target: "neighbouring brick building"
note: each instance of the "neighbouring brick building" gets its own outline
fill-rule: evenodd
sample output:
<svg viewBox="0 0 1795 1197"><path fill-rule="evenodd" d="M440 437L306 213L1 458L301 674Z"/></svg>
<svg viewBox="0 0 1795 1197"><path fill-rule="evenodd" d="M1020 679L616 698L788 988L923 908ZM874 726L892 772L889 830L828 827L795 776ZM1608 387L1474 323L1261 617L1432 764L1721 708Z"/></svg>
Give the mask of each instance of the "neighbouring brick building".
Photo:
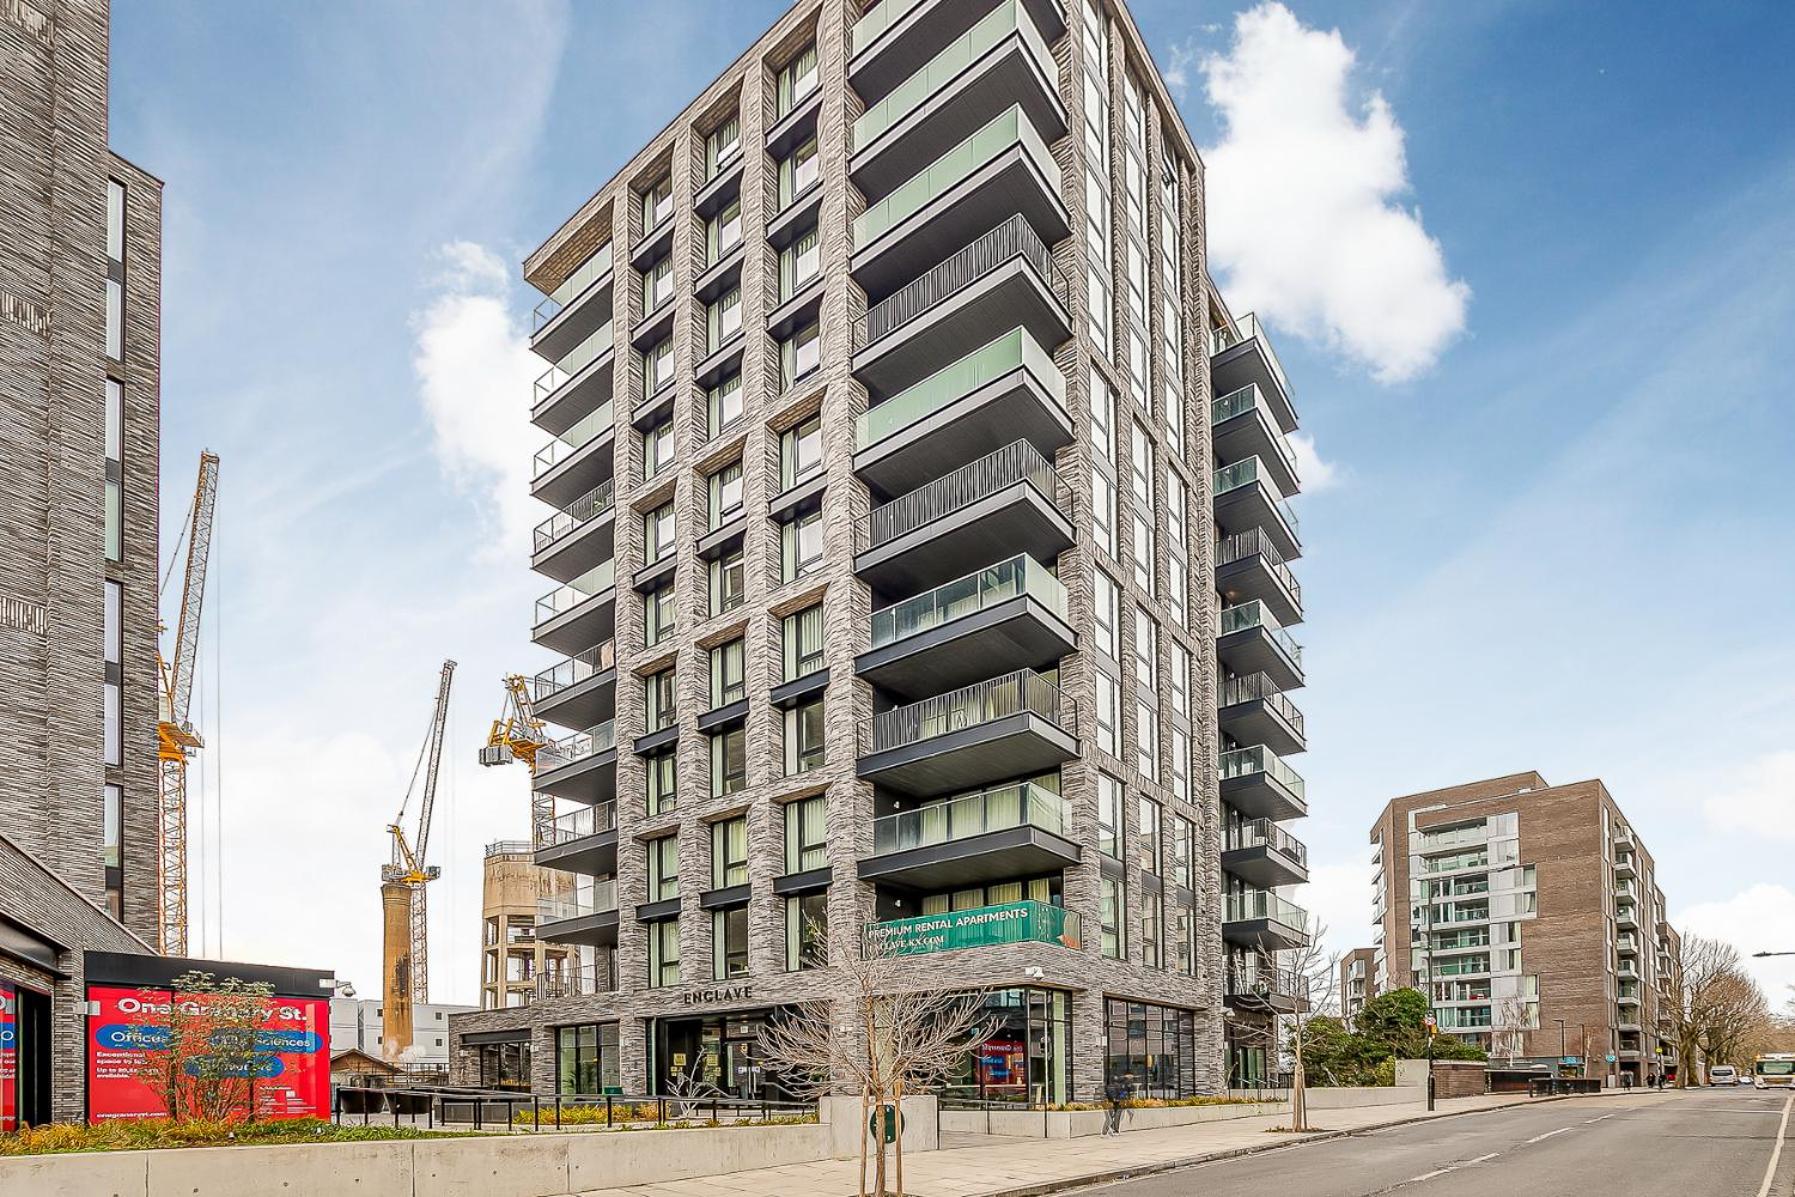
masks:
<svg viewBox="0 0 1795 1197"><path fill-rule="evenodd" d="M531 339L545 363L530 415L550 440L534 462L532 494L547 505L531 564L556 585L535 607L534 641L564 658L534 679L535 711L570 733L539 756L535 784L561 811L534 858L567 879L541 903L537 937L577 948L578 963L526 1008L455 1017L452 1032L464 1079L559 1092L656 1091L702 1063L706 1081L734 1091L755 1084L754 1031L782 1006L842 996L836 962L874 936L903 946L905 985L983 990L1000 1028L959 1083L982 1097L1090 1100L1117 1073L1154 1093L1214 1092L1267 1074L1265 1023L1299 999L1278 954L1304 942L1307 919L1281 892L1307 879L1305 849L1281 824L1307 814L1303 781L1282 758L1304 749L1301 651L1285 629L1300 620L1290 386L1261 325L1230 314L1206 272L1202 162L1126 8L1113 0L801 0L527 258L524 276L544 294Z"/></svg>
<svg viewBox="0 0 1795 1197"><path fill-rule="evenodd" d="M0 4L0 996L15 1020L18 1117L31 1122L81 1118L85 1045L83 953L149 951L157 937L156 732L161 183L108 150L108 6L105 0L12 0Z"/></svg>
<svg viewBox="0 0 1795 1197"><path fill-rule="evenodd" d="M1380 929L1371 981L1380 989L1413 986L1426 991L1441 1030L1475 1042L1500 1061L1553 1065L1618 1084L1626 1076L1638 1085L1677 1061L1660 1013L1677 948L1649 851L1599 779L1553 787L1534 771L1396 798L1386 805L1372 830L1376 927Z"/></svg>
<svg viewBox="0 0 1795 1197"><path fill-rule="evenodd" d="M1370 998L1377 996L1379 992L1376 948L1363 947L1353 949L1343 955L1338 962L1338 1002L1341 1016L1349 1025Z"/></svg>

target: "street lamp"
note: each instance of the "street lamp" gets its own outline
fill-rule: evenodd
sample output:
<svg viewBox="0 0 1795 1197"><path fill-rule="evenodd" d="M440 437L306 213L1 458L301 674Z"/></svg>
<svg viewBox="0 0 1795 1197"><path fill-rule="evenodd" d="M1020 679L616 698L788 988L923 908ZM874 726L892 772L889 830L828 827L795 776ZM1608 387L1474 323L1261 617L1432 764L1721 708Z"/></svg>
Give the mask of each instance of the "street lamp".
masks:
<svg viewBox="0 0 1795 1197"><path fill-rule="evenodd" d="M1791 956L1795 956L1795 951L1760 951L1753 954L1753 958L1765 958Z"/></svg>

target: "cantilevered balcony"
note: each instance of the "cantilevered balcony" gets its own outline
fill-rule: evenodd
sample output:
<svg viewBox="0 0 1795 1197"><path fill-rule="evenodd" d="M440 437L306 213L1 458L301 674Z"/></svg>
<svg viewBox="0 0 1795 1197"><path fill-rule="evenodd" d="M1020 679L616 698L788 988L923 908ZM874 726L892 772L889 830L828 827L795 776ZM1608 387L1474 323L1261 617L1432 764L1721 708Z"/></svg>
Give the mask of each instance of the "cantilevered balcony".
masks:
<svg viewBox="0 0 1795 1197"><path fill-rule="evenodd" d="M1287 377L1262 324L1252 313L1237 319L1235 329L1222 328L1213 330L1211 336L1211 376L1214 392L1223 396L1248 385L1258 386L1279 426L1286 433L1296 430L1297 421Z"/></svg>
<svg viewBox="0 0 1795 1197"><path fill-rule="evenodd" d="M1292 754L1306 750L1303 714L1267 675L1259 673L1224 680L1218 690L1218 721L1221 731L1237 743L1246 746L1265 746L1280 754Z"/></svg>
<svg viewBox="0 0 1795 1197"><path fill-rule="evenodd" d="M614 640L607 640L565 659L535 675L532 688L534 712L543 720L571 729L590 727L615 715L616 666Z"/></svg>
<svg viewBox="0 0 1795 1197"><path fill-rule="evenodd" d="M1055 872L1079 861L1081 852L1071 836L1069 803L1063 796L1031 783L1005 785L881 816L873 821L873 855L858 862L859 878L927 890L959 889L1001 879Z"/></svg>
<svg viewBox="0 0 1795 1197"><path fill-rule="evenodd" d="M859 725L857 775L894 790L924 796L966 791L1001 779L1040 773L1057 767L1077 755L1076 705L1056 686L1031 670L1025 669L877 714Z"/></svg>
<svg viewBox="0 0 1795 1197"><path fill-rule="evenodd" d="M1256 961L1246 965L1230 964L1226 975L1225 1004L1234 1009L1281 1014L1292 1014L1307 1010L1309 1004L1300 979L1294 970L1282 968Z"/></svg>
<svg viewBox="0 0 1795 1197"><path fill-rule="evenodd" d="M1074 949L1081 947L1078 914L1047 902L1025 900L1003 904L963 909L869 924L865 931L868 941L886 943L892 955L903 956L1022 943L1054 944Z"/></svg>
<svg viewBox="0 0 1795 1197"><path fill-rule="evenodd" d="M1307 813L1305 782L1302 777L1273 752L1261 745L1221 752L1219 764L1219 785L1221 797L1233 808L1250 817L1284 820L1304 817Z"/></svg>
<svg viewBox="0 0 1795 1197"><path fill-rule="evenodd" d="M616 945L619 919L616 880L612 878L597 879L578 877L571 886L555 886L551 893L538 898L536 936L541 941L600 947Z"/></svg>
<svg viewBox="0 0 1795 1197"><path fill-rule="evenodd" d="M1229 463L1249 457L1258 457L1279 494L1289 496L1300 490L1295 453L1285 433L1278 427L1273 410L1257 385L1248 385L1214 400L1211 405L1212 444L1216 459Z"/></svg>
<svg viewBox="0 0 1795 1197"><path fill-rule="evenodd" d="M1279 688L1287 690L1304 685L1301 648L1286 630L1280 626L1265 604L1255 601L1224 608L1221 613L1217 643L1217 660L1233 674L1265 673Z"/></svg>
<svg viewBox="0 0 1795 1197"><path fill-rule="evenodd" d="M1269 535L1256 528L1223 537L1218 550L1215 585L1229 606L1258 600L1269 608L1280 624L1287 627L1303 621L1302 594L1300 583Z"/></svg>
<svg viewBox="0 0 1795 1197"><path fill-rule="evenodd" d="M1306 883L1308 879L1306 846L1281 827L1267 819L1257 819L1229 826L1221 858L1222 869L1254 886L1265 888Z"/></svg>
<svg viewBox="0 0 1795 1197"><path fill-rule="evenodd" d="M882 195L928 165L1012 104L1021 104L1047 143L1055 142L1067 129L1066 113L1058 95L1058 66L1027 5L1020 0L1002 0L991 10L878 101L870 105L850 130L850 175L866 195Z"/></svg>
<svg viewBox="0 0 1795 1197"><path fill-rule="evenodd" d="M1011 107L907 181L872 204L854 221L851 272L874 304L915 277L917 262L940 262L1012 214L1021 213L1044 243L1051 246L1069 235L1070 226L1060 194L1060 169L1023 107Z"/></svg>
<svg viewBox="0 0 1795 1197"><path fill-rule="evenodd" d="M615 561L607 559L585 573L539 598L535 605L531 636L535 643L554 652L569 654L615 635Z"/></svg>
<svg viewBox="0 0 1795 1197"><path fill-rule="evenodd" d="M1617 905L1615 916L1617 928L1632 929L1638 929L1637 909L1635 905L1630 903L1622 905Z"/></svg>
<svg viewBox="0 0 1795 1197"><path fill-rule="evenodd" d="M1021 554L872 613L870 649L856 659L856 674L881 688L907 699L936 694L1020 667L1043 669L1054 665L1076 648L1076 636L1068 621L1067 596L1063 584L1033 558Z"/></svg>
<svg viewBox="0 0 1795 1197"><path fill-rule="evenodd" d="M856 523L856 572L877 590L893 595L912 595L964 575L985 563L1024 553L1040 561L1052 561L1074 544L1072 493L1050 464L1028 441L1017 441L874 509Z"/></svg>
<svg viewBox="0 0 1795 1197"><path fill-rule="evenodd" d="M850 28L848 77L856 90L869 104L879 101L924 67L996 6L999 0L884 0L868 9ZM1028 0L1027 5L1034 26L1045 45L1055 43L1067 27L1063 0Z"/></svg>
<svg viewBox="0 0 1795 1197"><path fill-rule="evenodd" d="M610 721L556 741L538 751L534 787L537 792L590 804L613 800L616 796L616 765L615 720Z"/></svg>
<svg viewBox="0 0 1795 1197"><path fill-rule="evenodd" d="M984 233L871 308L854 329L854 373L870 390L875 404L934 375L943 361L954 361L1011 342L1020 331L1031 341L1031 354L1057 373L1050 351L1070 338L1069 283L1045 245L1019 214ZM1021 350L1007 349L1009 358L1020 357Z"/></svg>
<svg viewBox="0 0 1795 1197"><path fill-rule="evenodd" d="M1225 536L1257 529L1266 534L1284 559L1295 559L1301 555L1297 519L1289 504L1276 488L1269 472L1258 457L1249 457L1217 470L1214 475L1214 519Z"/></svg>
<svg viewBox="0 0 1795 1197"><path fill-rule="evenodd" d="M560 582L569 582L614 556L614 489L612 480L607 480L537 526L534 532L534 549L531 565L534 570Z"/></svg>
<svg viewBox="0 0 1795 1197"><path fill-rule="evenodd" d="M1307 941L1307 913L1300 907L1268 891L1254 891L1226 894L1222 928L1223 939L1227 942L1251 946L1263 951L1288 950L1303 946Z"/></svg>
<svg viewBox="0 0 1795 1197"><path fill-rule="evenodd" d="M574 809L556 818L550 828L547 841L535 848L534 860L540 866L591 876L615 874L617 862L617 808L614 800Z"/></svg>
<svg viewBox="0 0 1795 1197"><path fill-rule="evenodd" d="M585 338L539 376L534 385L531 414L532 423L550 433L558 436L612 399L614 383L614 327L608 320Z"/></svg>
<svg viewBox="0 0 1795 1197"><path fill-rule="evenodd" d="M531 347L537 354L552 362L559 360L602 325L610 322L613 309L613 245L608 241L573 270L533 311Z"/></svg>
<svg viewBox="0 0 1795 1197"><path fill-rule="evenodd" d="M532 467L532 496L559 509L614 475L614 405L608 398L600 407L552 439L535 454Z"/></svg>

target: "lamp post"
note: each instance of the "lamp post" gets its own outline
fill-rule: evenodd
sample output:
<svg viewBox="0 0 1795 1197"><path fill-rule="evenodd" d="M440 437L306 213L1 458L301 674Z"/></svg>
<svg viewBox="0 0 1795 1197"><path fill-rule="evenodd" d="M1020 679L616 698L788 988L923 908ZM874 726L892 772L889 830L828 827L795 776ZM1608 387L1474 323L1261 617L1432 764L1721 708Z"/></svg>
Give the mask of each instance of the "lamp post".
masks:
<svg viewBox="0 0 1795 1197"><path fill-rule="evenodd" d="M1765 958L1795 956L1795 951L1759 951L1752 954L1754 958Z"/></svg>
<svg viewBox="0 0 1795 1197"><path fill-rule="evenodd" d="M1560 1028L1560 1049L1559 1065L1562 1069L1566 1048L1566 1020L1560 1018L1554 1020Z"/></svg>

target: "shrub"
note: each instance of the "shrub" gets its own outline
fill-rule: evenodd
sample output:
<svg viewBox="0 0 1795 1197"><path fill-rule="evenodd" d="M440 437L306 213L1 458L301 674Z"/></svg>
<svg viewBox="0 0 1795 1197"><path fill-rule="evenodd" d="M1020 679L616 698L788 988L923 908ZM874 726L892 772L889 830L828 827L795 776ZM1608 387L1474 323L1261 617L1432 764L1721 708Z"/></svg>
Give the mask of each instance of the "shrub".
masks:
<svg viewBox="0 0 1795 1197"><path fill-rule="evenodd" d="M14 1135L0 1136L0 1156L212 1146L296 1144L314 1142L372 1141L438 1137L452 1132L431 1132L407 1127L339 1125L316 1119L297 1119L262 1122L146 1119L108 1121L98 1125L54 1124L24 1128Z"/></svg>

